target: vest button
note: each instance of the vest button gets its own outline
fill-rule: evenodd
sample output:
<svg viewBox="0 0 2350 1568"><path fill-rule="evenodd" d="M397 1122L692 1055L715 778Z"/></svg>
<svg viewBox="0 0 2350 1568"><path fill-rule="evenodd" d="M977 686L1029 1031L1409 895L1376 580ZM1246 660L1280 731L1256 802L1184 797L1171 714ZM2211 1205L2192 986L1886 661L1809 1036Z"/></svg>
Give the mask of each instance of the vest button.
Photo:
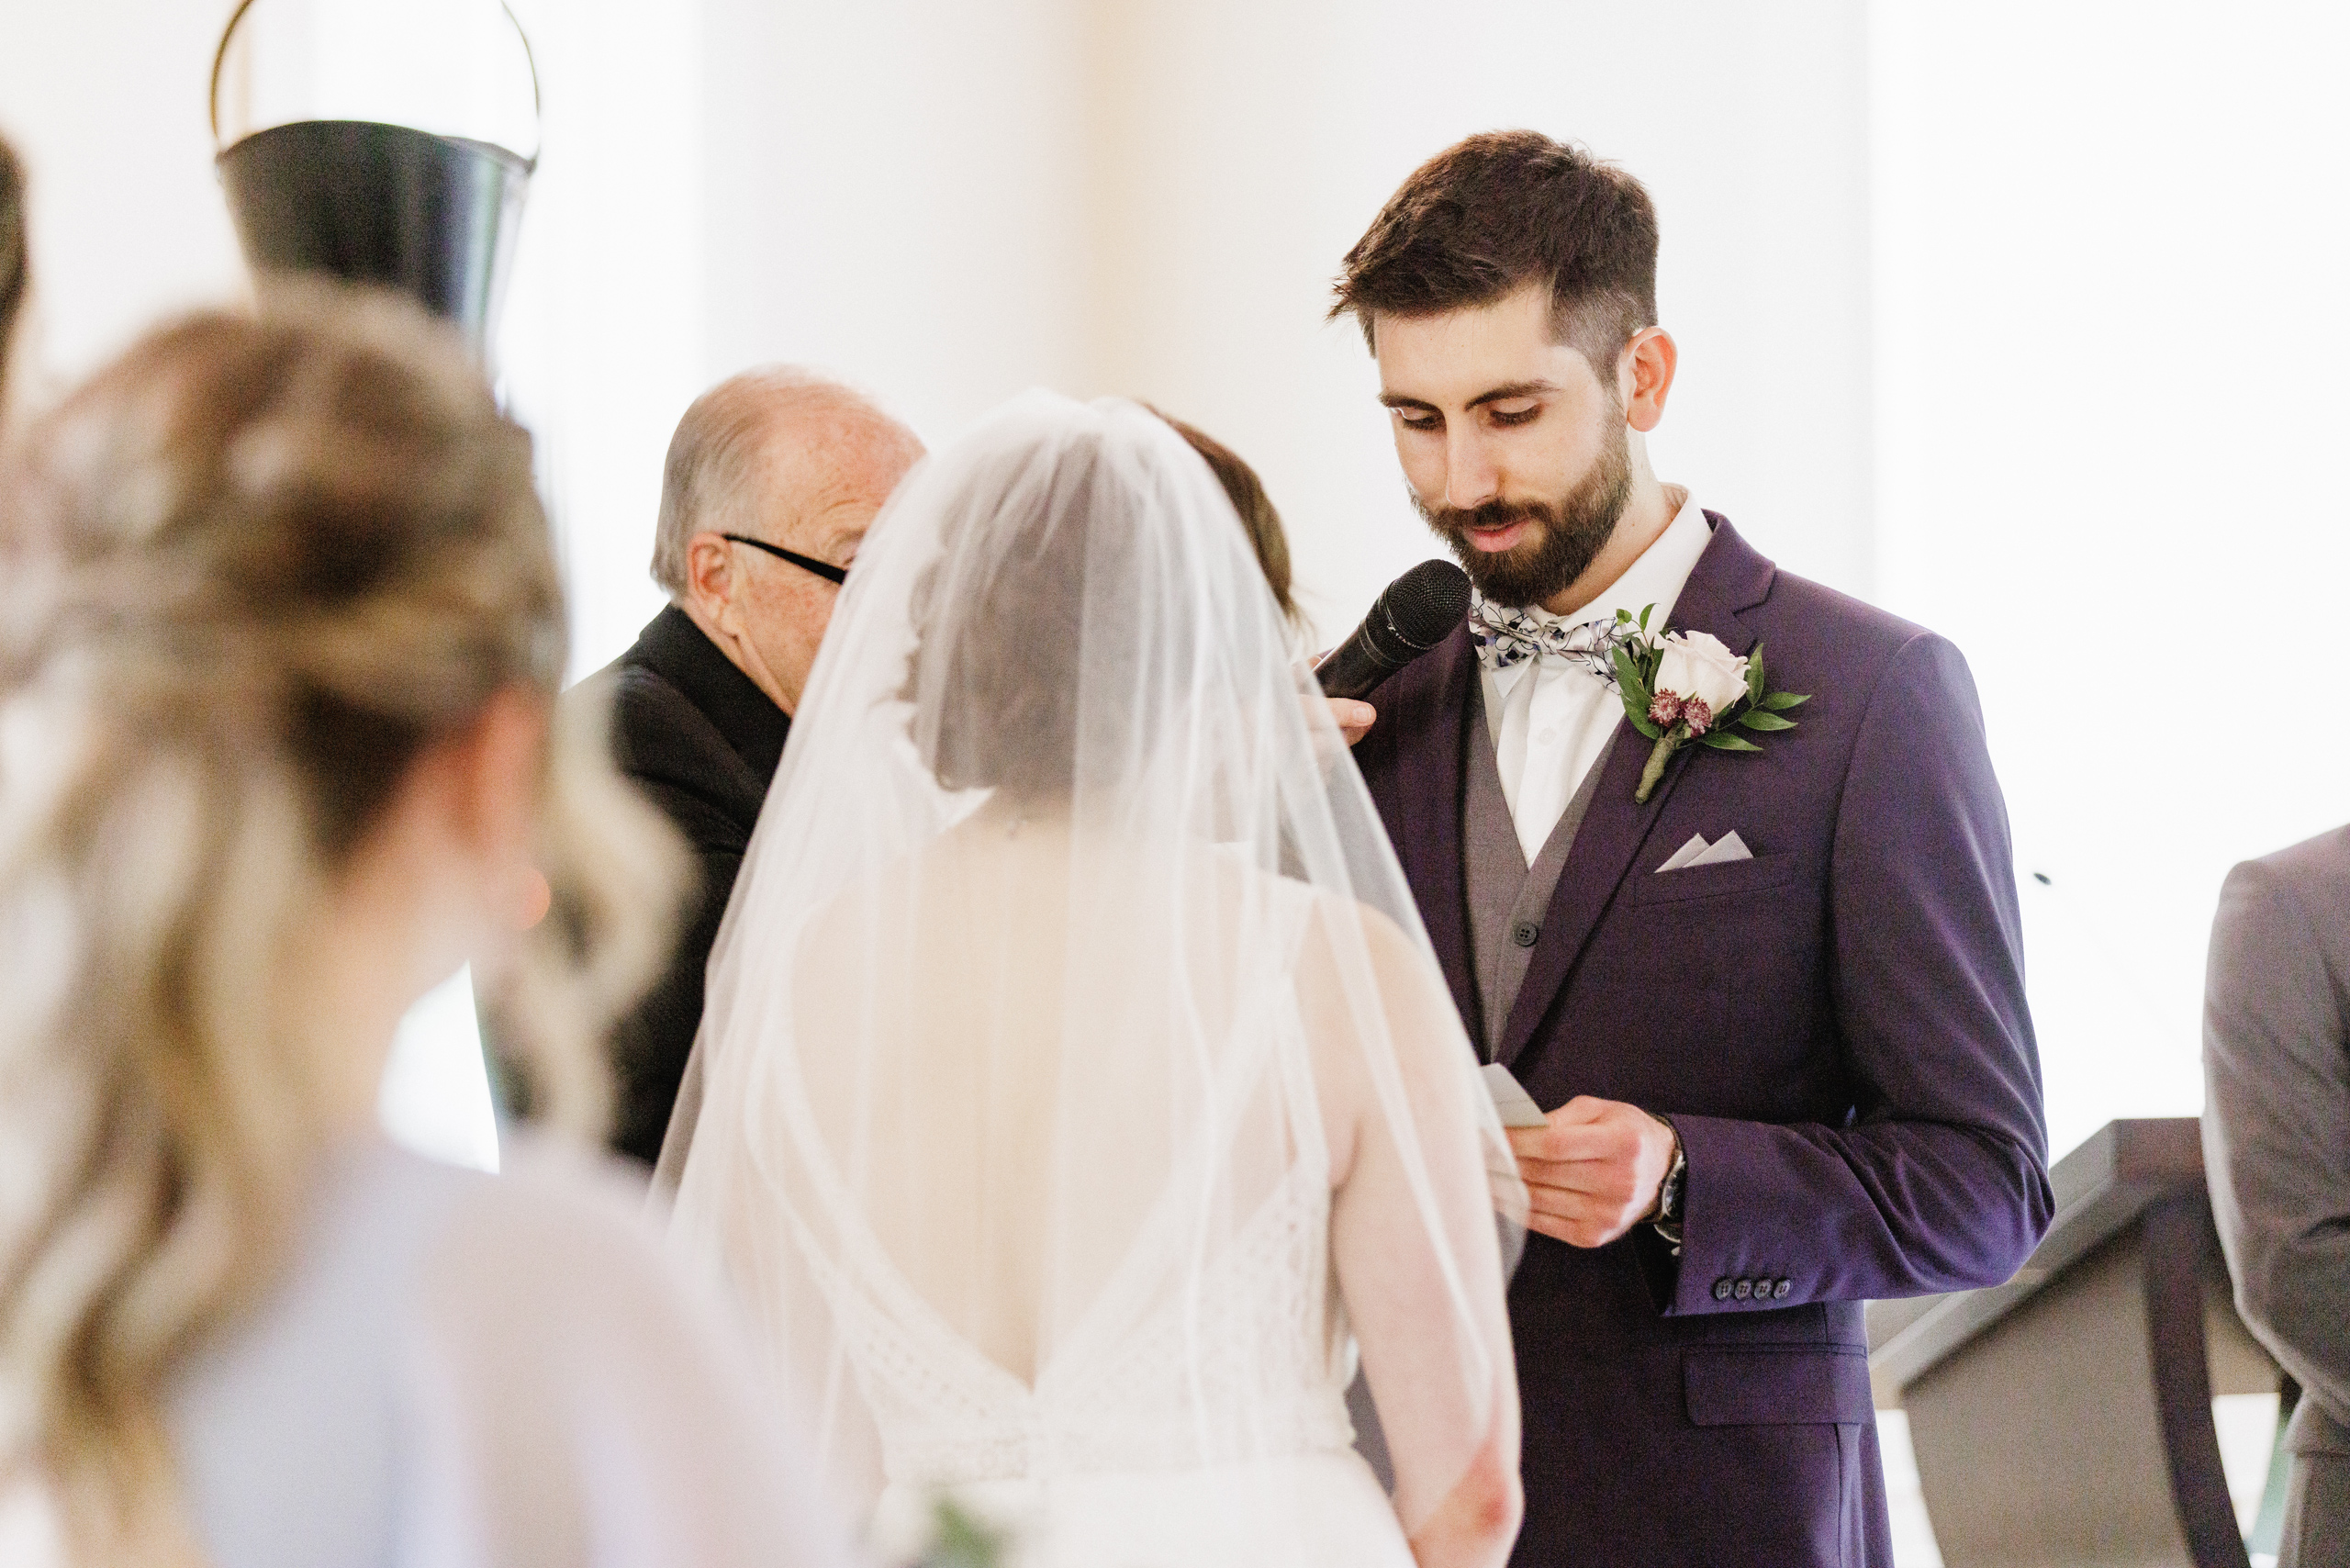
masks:
<svg viewBox="0 0 2350 1568"><path fill-rule="evenodd" d="M1539 927L1535 922L1522 921L1516 924L1511 930L1511 939L1517 946L1531 947L1539 938Z"/></svg>

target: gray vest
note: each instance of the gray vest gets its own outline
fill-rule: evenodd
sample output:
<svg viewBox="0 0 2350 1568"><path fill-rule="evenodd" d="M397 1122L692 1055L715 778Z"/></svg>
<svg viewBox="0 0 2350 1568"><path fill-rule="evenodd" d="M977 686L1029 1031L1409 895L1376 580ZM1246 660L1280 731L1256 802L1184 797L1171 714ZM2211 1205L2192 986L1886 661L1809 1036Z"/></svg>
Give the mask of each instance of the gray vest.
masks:
<svg viewBox="0 0 2350 1568"><path fill-rule="evenodd" d="M1498 771L1493 729L1485 715L1482 672L1471 681L1469 752L1463 817L1464 866L1472 952L1483 1028L1483 1058L1494 1060L1557 883L1616 742L1613 736L1585 774L1531 868L1527 863Z"/></svg>

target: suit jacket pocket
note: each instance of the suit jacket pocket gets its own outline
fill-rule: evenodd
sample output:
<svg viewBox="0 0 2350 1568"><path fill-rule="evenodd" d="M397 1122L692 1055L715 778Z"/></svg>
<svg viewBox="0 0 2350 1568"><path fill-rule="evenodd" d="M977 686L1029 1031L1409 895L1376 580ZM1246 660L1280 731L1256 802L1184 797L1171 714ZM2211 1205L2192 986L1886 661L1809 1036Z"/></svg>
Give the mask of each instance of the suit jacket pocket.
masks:
<svg viewBox="0 0 2350 1568"><path fill-rule="evenodd" d="M1847 1423L1873 1421L1873 1405L1865 1351L1816 1347L1755 1347L1688 1350L1684 1356L1684 1398L1691 1423L1702 1427Z"/></svg>
<svg viewBox="0 0 2350 1568"><path fill-rule="evenodd" d="M1636 872L1630 879L1634 901L1640 903L1666 902L1761 890L1782 886L1795 879L1799 870L1798 858L1793 852L1780 851L1708 866L1686 867L1668 872Z"/></svg>

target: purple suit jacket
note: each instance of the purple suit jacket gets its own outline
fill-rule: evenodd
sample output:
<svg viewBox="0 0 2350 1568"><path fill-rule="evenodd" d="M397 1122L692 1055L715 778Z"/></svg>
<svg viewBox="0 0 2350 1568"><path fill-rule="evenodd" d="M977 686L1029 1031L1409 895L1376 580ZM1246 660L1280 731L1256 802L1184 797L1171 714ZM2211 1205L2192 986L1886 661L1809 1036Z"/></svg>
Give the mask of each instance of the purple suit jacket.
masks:
<svg viewBox="0 0 2350 1568"><path fill-rule="evenodd" d="M1709 632L1740 654L1763 644L1772 687L1812 694L1794 730L1759 736L1761 755L1684 749L1644 807L1632 801L1650 743L1624 725L1542 924L1499 1054L1546 1109L1583 1093L1631 1103L1669 1117L1686 1149L1685 1244L1677 1260L1648 1226L1596 1250L1534 1237L1510 1290L1525 1426L1526 1526L1513 1563L1871 1564L1892 1562L1867 1372L1863 1301L1999 1283L2027 1259L2053 1215L2037 1053L2026 1004L2009 833L1971 678L1955 648L1932 633L1776 568L1711 512L1714 534L1676 604L1672 629ZM1354 754L1393 841L1472 1038L1482 1038L1467 924L1462 811L1474 654L1464 629L1372 695L1381 715ZM1754 858L1659 875L1655 868L1695 833L1714 839L1735 828Z"/></svg>

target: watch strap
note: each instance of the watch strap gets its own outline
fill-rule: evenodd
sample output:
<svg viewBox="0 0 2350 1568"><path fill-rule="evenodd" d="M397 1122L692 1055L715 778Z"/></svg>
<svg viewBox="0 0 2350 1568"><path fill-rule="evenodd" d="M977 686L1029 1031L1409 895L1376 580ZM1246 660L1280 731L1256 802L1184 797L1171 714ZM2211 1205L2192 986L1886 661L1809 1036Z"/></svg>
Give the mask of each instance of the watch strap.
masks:
<svg viewBox="0 0 2350 1568"><path fill-rule="evenodd" d="M1660 1186L1657 1200L1643 1222L1655 1226L1677 1248L1681 1240L1683 1196L1685 1186L1686 1164L1684 1149L1677 1130L1671 1122L1651 1113L1652 1117L1673 1134L1673 1156Z"/></svg>

